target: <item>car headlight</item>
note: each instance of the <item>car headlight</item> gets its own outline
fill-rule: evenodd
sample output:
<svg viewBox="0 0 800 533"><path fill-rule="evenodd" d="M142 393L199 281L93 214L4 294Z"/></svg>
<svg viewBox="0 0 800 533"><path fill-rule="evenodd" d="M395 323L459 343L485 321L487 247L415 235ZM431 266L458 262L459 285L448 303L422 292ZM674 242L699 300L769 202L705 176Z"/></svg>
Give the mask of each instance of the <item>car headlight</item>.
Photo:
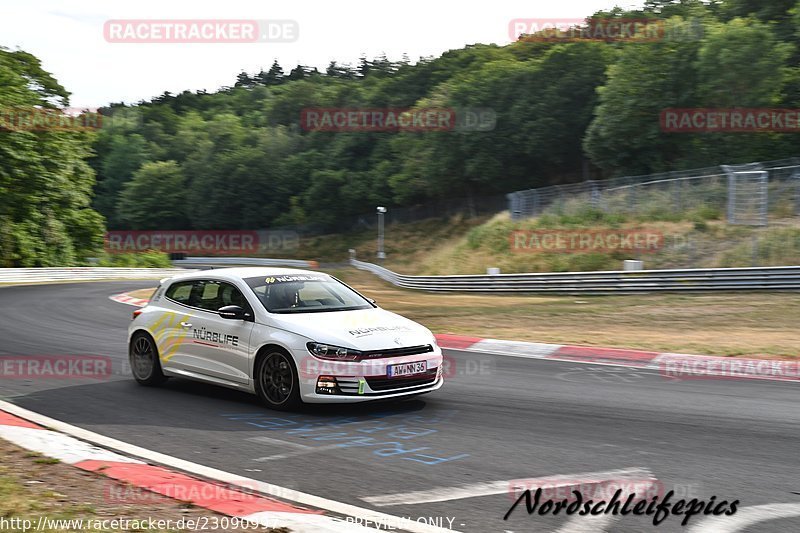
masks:
<svg viewBox="0 0 800 533"><path fill-rule="evenodd" d="M322 343L310 342L306 344L309 351L313 356L323 359L341 361L360 361L363 356L362 351Z"/></svg>

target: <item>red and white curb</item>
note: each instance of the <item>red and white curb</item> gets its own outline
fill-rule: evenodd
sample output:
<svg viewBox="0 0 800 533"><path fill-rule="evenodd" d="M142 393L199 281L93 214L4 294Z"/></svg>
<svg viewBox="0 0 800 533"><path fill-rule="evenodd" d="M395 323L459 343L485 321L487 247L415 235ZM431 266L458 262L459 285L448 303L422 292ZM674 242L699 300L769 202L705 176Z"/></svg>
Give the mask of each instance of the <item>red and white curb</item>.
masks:
<svg viewBox="0 0 800 533"><path fill-rule="evenodd" d="M146 305L149 301L148 299L135 298L126 293L119 294L108 296L113 301L138 307L142 307Z"/></svg>
<svg viewBox="0 0 800 533"><path fill-rule="evenodd" d="M45 416L0 400L0 437L22 448L42 454L86 471L91 471L131 486L170 497L181 495L179 499L208 510L273 528L285 527L296 533L371 533L385 529L390 524L394 530L424 533L455 533L451 530L326 499L218 470L125 443Z"/></svg>
<svg viewBox="0 0 800 533"><path fill-rule="evenodd" d="M684 379L708 379L712 378L773 380L778 381L800 381L800 359L764 359L710 356L600 347L523 342L444 334L437 334L436 339L440 347L447 349L506 356L618 366L659 371L667 378Z"/></svg>
<svg viewBox="0 0 800 533"><path fill-rule="evenodd" d="M516 357L618 366L659 371L666 377L677 379L707 379L712 378L735 379L753 379L779 381L800 381L800 359L752 358L709 356L615 348L513 341L447 334L435 334L439 347L447 349ZM147 304L149 300L134 298L125 293L111 296L112 300L141 307Z"/></svg>

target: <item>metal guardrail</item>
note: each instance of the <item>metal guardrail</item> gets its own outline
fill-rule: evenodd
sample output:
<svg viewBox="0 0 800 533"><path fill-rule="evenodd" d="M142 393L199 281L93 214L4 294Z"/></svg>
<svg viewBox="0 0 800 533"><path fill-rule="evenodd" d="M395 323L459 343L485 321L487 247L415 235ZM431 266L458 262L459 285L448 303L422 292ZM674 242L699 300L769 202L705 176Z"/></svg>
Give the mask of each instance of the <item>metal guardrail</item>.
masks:
<svg viewBox="0 0 800 533"><path fill-rule="evenodd" d="M800 266L740 268L620 271L478 275L412 276L399 274L378 265L351 259L350 264L356 268L370 272L399 287L437 292L536 293L573 293L594 294L672 291L713 291L718 290L737 291L800 290ZM122 279L159 279L186 272L183 268L163 269L100 267L73 267L69 268L0 268L0 283L31 283L69 281L92 281ZM247 265L270 266L279 265L314 268L316 264L312 261L254 258L190 258L172 262L186 267Z"/></svg>
<svg viewBox="0 0 800 533"><path fill-rule="evenodd" d="M318 262L312 261L287 259L210 257L190 257L183 260L176 260L172 262L175 268L134 268L112 267L66 267L44 268L0 268L0 284L7 283L32 283L80 281L95 281L125 279L161 279L187 272L187 269L219 268L237 266L282 266L306 268L318 268Z"/></svg>
<svg viewBox="0 0 800 533"><path fill-rule="evenodd" d="M318 268L319 264L315 261L288 259L261 258L253 257L188 257L184 259L171 261L174 266L183 268L216 267L221 268L237 266L282 266L304 268Z"/></svg>
<svg viewBox="0 0 800 533"><path fill-rule="evenodd" d="M125 279L159 279L187 272L182 269L126 268L108 267L59 267L55 268L0 268L0 283L34 283L68 281L91 281Z"/></svg>
<svg viewBox="0 0 800 533"><path fill-rule="evenodd" d="M594 294L672 291L709 291L724 290L731 291L800 290L800 266L752 268L689 269L661 270L619 271L480 275L412 276L399 274L378 265L351 259L350 264L358 269L368 271L399 287L439 292L540 293L573 293Z"/></svg>

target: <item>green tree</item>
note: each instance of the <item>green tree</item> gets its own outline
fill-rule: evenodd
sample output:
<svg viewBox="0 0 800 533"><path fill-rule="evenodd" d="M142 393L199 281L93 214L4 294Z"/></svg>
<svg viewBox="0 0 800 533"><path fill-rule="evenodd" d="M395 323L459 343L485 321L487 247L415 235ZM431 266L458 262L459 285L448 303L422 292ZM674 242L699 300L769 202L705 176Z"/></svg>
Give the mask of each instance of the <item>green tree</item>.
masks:
<svg viewBox="0 0 800 533"><path fill-rule="evenodd" d="M353 70L351 66L346 64L344 65L340 65L335 61L331 61L329 65L326 70L326 75L333 78L350 79L354 79L357 77L357 73Z"/></svg>
<svg viewBox="0 0 800 533"><path fill-rule="evenodd" d="M704 42L698 53L694 67L697 72L697 93L700 104L709 107L750 107L779 105L781 96L781 90L785 81L787 62L793 50L792 44L779 42L768 26L755 20L736 18L724 24L718 23L708 25Z"/></svg>
<svg viewBox="0 0 800 533"><path fill-rule="evenodd" d="M116 210L120 195L125 184L131 180L135 171L151 158L148 143L141 134L116 134L110 136L100 165L101 169L98 176L96 208L106 217L110 228L119 228L123 221L119 217Z"/></svg>
<svg viewBox="0 0 800 533"><path fill-rule="evenodd" d="M295 68L291 70L288 76L286 76L286 81L293 81L305 79L309 74L309 70L308 68L298 64Z"/></svg>
<svg viewBox="0 0 800 533"><path fill-rule="evenodd" d="M15 125L13 121L0 126L0 262L4 266L52 266L69 265L81 260L101 248L104 223L102 216L89 207L96 176L86 161L90 155L91 133L48 129L37 131ZM69 93L48 73L43 69L39 60L31 54L21 51L12 52L0 48L0 107L5 117L13 117L20 113L37 114L43 107L59 114L58 106L68 105Z"/></svg>
<svg viewBox="0 0 800 533"><path fill-rule="evenodd" d="M284 72L277 60L274 60L273 64L267 72L261 71L256 77L257 81L262 85L269 86L280 85L284 80Z"/></svg>
<svg viewBox="0 0 800 533"><path fill-rule="evenodd" d="M119 199L117 209L122 220L136 229L185 229L189 227L187 212L189 211L186 195L186 179L178 163L174 161L164 161L162 162L148 162L135 172L131 181L125 184Z"/></svg>
<svg viewBox="0 0 800 533"><path fill-rule="evenodd" d="M695 103L696 72L694 63L701 43L697 41L662 40L655 42L637 42L618 48L618 59L608 68L606 84L598 89L599 99L594 118L587 130L583 146L593 163L609 174L640 174L669 170L682 155L688 143L688 138L674 135L670 136L661 131L660 114L666 108L692 107ZM670 26L691 24L679 19L671 19Z"/></svg>
<svg viewBox="0 0 800 533"><path fill-rule="evenodd" d="M792 71L788 65L793 49L792 44L779 41L769 26L756 20L736 18L727 22L710 25L695 62L697 103L699 107L720 108L741 108L779 107L783 106L784 86L791 77ZM691 144L681 163L685 166L707 161L746 161L781 158L796 155L796 142L793 134L759 133L721 133L690 136Z"/></svg>
<svg viewBox="0 0 800 533"><path fill-rule="evenodd" d="M251 78L247 72L243 71L238 75L235 83L235 87L239 87L252 88L255 84L255 79Z"/></svg>

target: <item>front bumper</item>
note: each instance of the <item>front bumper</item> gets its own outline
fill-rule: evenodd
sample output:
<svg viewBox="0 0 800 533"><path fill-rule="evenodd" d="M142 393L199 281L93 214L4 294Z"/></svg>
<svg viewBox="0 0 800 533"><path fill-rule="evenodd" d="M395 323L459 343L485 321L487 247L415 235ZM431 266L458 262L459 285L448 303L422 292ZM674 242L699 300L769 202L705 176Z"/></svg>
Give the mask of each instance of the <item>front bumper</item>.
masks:
<svg viewBox="0 0 800 533"><path fill-rule="evenodd" d="M303 388L301 385L301 396L303 401L307 403L355 403L380 400L395 399L432 392L441 388L444 382L443 377L439 376L430 384L419 387L410 387L393 389L389 391L373 391L366 388L363 394L320 394L315 392L302 392Z"/></svg>
<svg viewBox="0 0 800 533"><path fill-rule="evenodd" d="M433 351L429 353L356 362L340 362L319 360L299 351L295 352L295 357L298 364L301 398L306 403L351 403L398 398L431 392L440 388L443 384L441 350L436 346ZM426 372L408 376L388 378L387 373L387 366L421 361L426 361ZM323 390L317 386L321 376L324 382L330 385Z"/></svg>

